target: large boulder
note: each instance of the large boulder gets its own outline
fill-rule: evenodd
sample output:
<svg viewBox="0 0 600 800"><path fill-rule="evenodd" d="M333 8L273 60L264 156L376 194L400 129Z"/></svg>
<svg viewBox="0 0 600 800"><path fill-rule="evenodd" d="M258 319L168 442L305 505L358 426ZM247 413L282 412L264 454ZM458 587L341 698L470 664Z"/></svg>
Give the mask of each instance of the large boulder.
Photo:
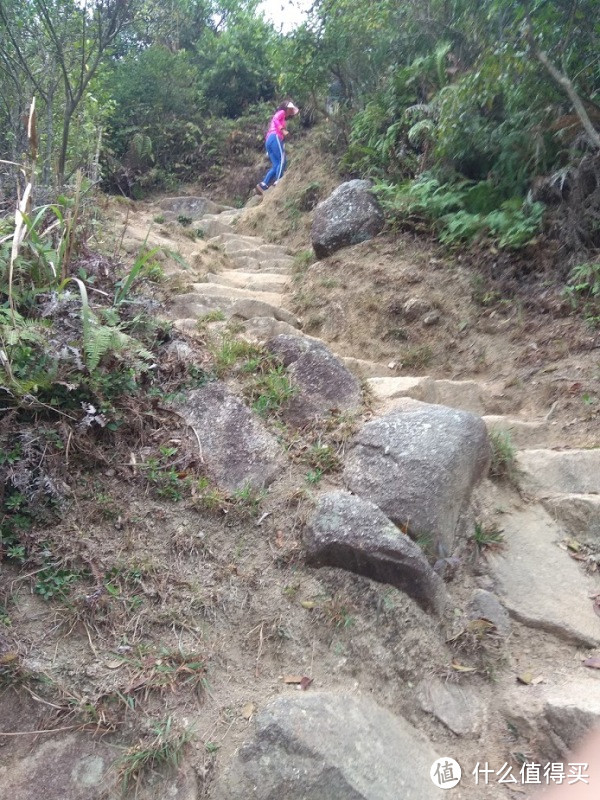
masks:
<svg viewBox="0 0 600 800"><path fill-rule="evenodd" d="M384 217L379 204L372 193L370 181L362 180L353 180L342 184L324 201L318 204L315 210L311 232L312 244L317 258L323 258L343 247L363 242L376 236L383 229Z"/></svg>
<svg viewBox="0 0 600 800"><path fill-rule="evenodd" d="M282 465L282 453L276 440L266 429L260 421L224 383L217 381L189 393L181 410L183 416L198 438L202 463L207 475L215 481L219 487L232 492L247 487L256 490L269 485L276 477Z"/></svg>
<svg viewBox="0 0 600 800"><path fill-rule="evenodd" d="M379 800L437 800L443 794L430 780L430 768L436 757L430 743L402 718L379 706L373 700L345 694L315 692L281 696L272 701L257 717L253 738L241 747L229 767L217 782L215 797L231 800Z"/></svg>
<svg viewBox="0 0 600 800"><path fill-rule="evenodd" d="M426 610L442 612L447 604L447 598L441 578L434 572L418 545L391 522L374 503L363 500L343 491L332 491L320 497L315 511L307 523L305 538L308 562L315 566L328 566L339 567L394 586L403 591L414 599Z"/></svg>
<svg viewBox="0 0 600 800"><path fill-rule="evenodd" d="M362 405L362 393L359 381L345 366L341 360L330 351L324 343L316 339L282 334L267 342L266 348L280 360L287 369L291 384L295 390L284 411L283 416L286 422L300 427L310 423L334 411L347 412L357 412Z"/></svg>
<svg viewBox="0 0 600 800"><path fill-rule="evenodd" d="M480 418L468 412L432 405L425 405L409 411L397 410L366 424L354 438L344 469L345 484L352 492L375 503L388 517L412 537L426 543L431 555L448 556L453 552L461 521L468 510L473 489L486 476L490 461L490 448L485 425Z"/></svg>

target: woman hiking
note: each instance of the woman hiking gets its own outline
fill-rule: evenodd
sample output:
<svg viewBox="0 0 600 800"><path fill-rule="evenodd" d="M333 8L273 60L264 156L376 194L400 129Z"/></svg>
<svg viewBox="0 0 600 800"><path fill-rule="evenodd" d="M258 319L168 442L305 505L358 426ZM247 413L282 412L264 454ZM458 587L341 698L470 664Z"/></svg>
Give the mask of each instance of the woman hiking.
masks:
<svg viewBox="0 0 600 800"><path fill-rule="evenodd" d="M286 126L286 120L298 114L299 110L292 101L288 100L280 105L271 120L266 136L265 144L267 153L271 161L272 165L265 177L256 187L256 192L261 195L268 189L270 185L275 185L282 175L285 169L286 163L284 140L288 133Z"/></svg>

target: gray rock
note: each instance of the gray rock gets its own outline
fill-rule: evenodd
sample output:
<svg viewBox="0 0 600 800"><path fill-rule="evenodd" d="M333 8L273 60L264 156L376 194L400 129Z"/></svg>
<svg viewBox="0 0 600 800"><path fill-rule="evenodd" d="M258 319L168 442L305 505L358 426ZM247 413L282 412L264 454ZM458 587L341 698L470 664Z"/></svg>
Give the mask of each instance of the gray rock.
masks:
<svg viewBox="0 0 600 800"><path fill-rule="evenodd" d="M511 624L509 615L495 594L483 589L477 589L473 594L470 600L467 608L467 612L469 619L486 619L494 624L498 633L503 636L509 635L511 630Z"/></svg>
<svg viewBox="0 0 600 800"><path fill-rule="evenodd" d="M300 328L300 322L292 313L263 301L252 299L240 299L234 303L231 309L231 316L237 316L247 320L256 317L271 317L282 322L286 322L296 328Z"/></svg>
<svg viewBox="0 0 600 800"><path fill-rule="evenodd" d="M463 736L472 736L480 732L483 714L482 706L476 690L470 686L455 684L432 677L427 678L420 682L417 688L417 695L421 708L434 716L455 734Z"/></svg>
<svg viewBox="0 0 600 800"><path fill-rule="evenodd" d="M324 201L318 204L314 212L311 234L313 248L318 258L326 257L341 248L368 240L377 235L383 228L384 218L379 204L371 191L371 184L364 180L353 180L342 184Z"/></svg>
<svg viewBox="0 0 600 800"><path fill-rule="evenodd" d="M414 297L405 302L402 308L402 314L405 320L409 322L415 321L419 319L429 312L431 311L431 304L422 298Z"/></svg>
<svg viewBox="0 0 600 800"><path fill-rule="evenodd" d="M552 493L600 494L600 448L585 450L581 449L560 451L542 449L521 451L517 455L517 468L521 471L520 480L522 488L540 495Z"/></svg>
<svg viewBox="0 0 600 800"><path fill-rule="evenodd" d="M423 316L422 323L426 326L434 326L440 322L441 316L438 311L431 311Z"/></svg>
<svg viewBox="0 0 600 800"><path fill-rule="evenodd" d="M111 770L120 753L117 748L80 733L74 733L67 736L56 736L37 744L25 757L12 762L5 773L0 767L0 797L18 800L39 800L40 796L48 800L100 800L104 798L107 785L111 783Z"/></svg>
<svg viewBox="0 0 600 800"><path fill-rule="evenodd" d="M460 522L467 512L473 488L486 476L490 460L490 447L485 426L481 419L470 413L439 406L424 406L411 411L395 411L366 424L354 438L344 469L344 479L347 487L356 494L375 503L396 524L413 538L425 540L436 556L443 557L452 554L461 527Z"/></svg>
<svg viewBox="0 0 600 800"><path fill-rule="evenodd" d="M189 196L181 196L183 197L167 198L163 199L160 203L160 208L175 217L180 216L188 218L194 221L201 219L205 215L218 213L222 207L208 198Z"/></svg>
<svg viewBox="0 0 600 800"><path fill-rule="evenodd" d="M544 716L555 736L564 743L563 752L571 751L576 747L590 730L600 724L600 677L596 677L591 674L585 678L572 681L560 687L554 687L546 693L544 708Z"/></svg>
<svg viewBox="0 0 600 800"><path fill-rule="evenodd" d="M296 392L288 402L283 414L285 421L297 426L303 426L334 411L356 412L362 405L362 394L359 381L329 349L320 340L282 334L267 342L266 348L280 359L288 371L290 381Z"/></svg>
<svg viewBox="0 0 600 800"><path fill-rule="evenodd" d="M600 494L565 494L563 495L552 495L543 499L543 504L546 509L564 528L567 533L585 544L597 546L600 542Z"/></svg>
<svg viewBox="0 0 600 800"><path fill-rule="evenodd" d="M200 219L197 224L197 229L202 231L205 239L213 238L221 234L225 234L233 232L233 228L229 225L219 219L217 215L209 215Z"/></svg>
<svg viewBox="0 0 600 800"><path fill-rule="evenodd" d="M315 511L307 523L305 538L308 562L313 565L339 567L394 586L406 593L427 610L441 612L445 610L448 601L441 578L434 572L421 550L410 538L396 527L373 503L363 500L343 491L332 491L320 497Z"/></svg>
<svg viewBox="0 0 600 800"><path fill-rule="evenodd" d="M490 552L487 557L498 595L512 617L527 626L545 630L565 640L591 647L600 645L600 619L594 612L591 597L598 589L598 584L589 576L556 544L564 538L564 533L541 506L534 506L502 516L505 547L501 552Z"/></svg>
<svg viewBox="0 0 600 800"><path fill-rule="evenodd" d="M600 676L590 670L587 675L573 679L562 685L515 686L509 689L503 697L501 712L519 738L519 747L529 749L543 762L572 761L568 757L580 744L590 730L600 726Z"/></svg>
<svg viewBox="0 0 600 800"><path fill-rule="evenodd" d="M282 465L282 455L278 443L257 418L222 382L216 381L189 393L181 412L187 422L197 435L201 448L201 457L207 473L220 487L230 491L240 490L247 486L254 490L267 486L275 479Z"/></svg>
<svg viewBox="0 0 600 800"><path fill-rule="evenodd" d="M442 792L430 780L430 767L437 757L430 743L402 718L395 716L369 699L350 695L321 692L303 692L276 698L257 716L253 738L241 748L225 773L217 783L215 797L231 800L369 800L441 800Z"/></svg>

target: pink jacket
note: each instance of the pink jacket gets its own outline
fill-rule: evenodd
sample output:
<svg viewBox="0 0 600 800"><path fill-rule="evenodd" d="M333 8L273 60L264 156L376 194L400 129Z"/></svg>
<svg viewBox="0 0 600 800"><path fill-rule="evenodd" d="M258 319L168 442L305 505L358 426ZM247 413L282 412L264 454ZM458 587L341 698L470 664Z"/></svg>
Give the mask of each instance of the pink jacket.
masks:
<svg viewBox="0 0 600 800"><path fill-rule="evenodd" d="M285 110L280 110L275 113L271 120L269 128L266 135L267 139L271 134L275 133L282 142L284 139L283 131L286 126L286 115Z"/></svg>

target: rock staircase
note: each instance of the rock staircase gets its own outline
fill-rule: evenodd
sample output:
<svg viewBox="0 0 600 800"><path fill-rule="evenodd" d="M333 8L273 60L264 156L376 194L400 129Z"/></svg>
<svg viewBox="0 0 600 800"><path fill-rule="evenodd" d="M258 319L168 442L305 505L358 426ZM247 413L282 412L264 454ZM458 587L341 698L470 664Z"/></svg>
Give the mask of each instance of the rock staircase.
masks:
<svg viewBox="0 0 600 800"><path fill-rule="evenodd" d="M570 558L563 542L573 536L585 544L597 544L600 533L600 449L562 451L545 448L549 423L547 417L528 419L509 413L497 413L503 402L501 387L469 380L460 381L395 375L393 367L350 357L341 358L348 368L367 383L375 416L401 406L409 408L426 402L468 411L481 415L489 431L507 431L515 448L522 492L527 500L503 511L501 522L507 547L489 559L494 587L513 617L524 624L549 631L562 638L586 647L600 646L600 619L594 611L593 595L600 591L600 579L586 574L579 563ZM218 214L205 215L196 223L204 231L208 246L223 251L227 266L222 271L206 273L205 282L193 283L191 292L174 298L170 310L177 329L195 330L198 317L218 308L227 319L236 318L244 322L242 335L261 343L280 333L303 335L300 321L286 308L294 259L284 247L267 243L261 237L237 234L235 227L244 211L228 209Z"/></svg>

